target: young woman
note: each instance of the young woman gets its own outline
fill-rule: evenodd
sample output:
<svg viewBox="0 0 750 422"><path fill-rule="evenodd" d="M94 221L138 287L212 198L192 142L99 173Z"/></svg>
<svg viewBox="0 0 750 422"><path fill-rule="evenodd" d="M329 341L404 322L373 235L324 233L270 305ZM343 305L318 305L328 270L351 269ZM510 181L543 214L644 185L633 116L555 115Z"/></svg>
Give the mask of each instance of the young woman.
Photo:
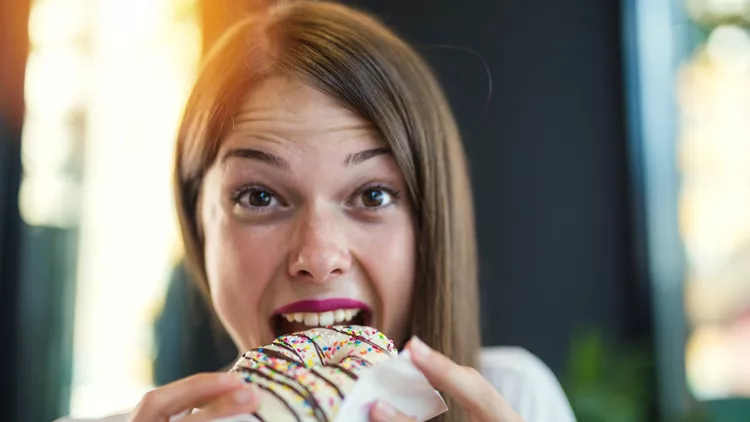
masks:
<svg viewBox="0 0 750 422"><path fill-rule="evenodd" d="M255 348L284 333L323 323L341 302L362 309L353 322L374 326L413 354L414 362L434 387L447 395L450 410L437 421L528 422L573 421L572 412L554 376L540 361L521 349L480 350L477 298L476 250L471 189L461 140L452 113L431 70L409 46L373 18L339 4L299 1L278 4L262 15L249 17L229 30L207 58L190 97L178 137L175 188L187 258L214 311L240 350ZM135 422L167 421L171 416L199 406L203 411L180 419L186 422L204 421L252 411L260 404L255 389L226 374L199 374L151 391L126 419ZM411 420L385 403L376 403L370 412L372 421ZM304 315L303 322L288 322L279 313L290 305Z"/></svg>

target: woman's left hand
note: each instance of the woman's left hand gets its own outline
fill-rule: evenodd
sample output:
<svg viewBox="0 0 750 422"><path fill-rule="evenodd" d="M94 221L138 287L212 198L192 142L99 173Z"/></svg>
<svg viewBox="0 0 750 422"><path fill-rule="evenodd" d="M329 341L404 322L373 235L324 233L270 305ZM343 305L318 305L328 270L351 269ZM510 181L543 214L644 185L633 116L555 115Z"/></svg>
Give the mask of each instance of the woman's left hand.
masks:
<svg viewBox="0 0 750 422"><path fill-rule="evenodd" d="M415 337L405 346L410 352L413 363L425 376L434 388L451 396L466 412L471 422L524 422L521 418L494 388L482 376L475 368L460 366L444 355L432 349L420 340ZM389 404L384 402L377 402L370 411L370 421L375 422L399 422L416 421L413 417L400 413Z"/></svg>

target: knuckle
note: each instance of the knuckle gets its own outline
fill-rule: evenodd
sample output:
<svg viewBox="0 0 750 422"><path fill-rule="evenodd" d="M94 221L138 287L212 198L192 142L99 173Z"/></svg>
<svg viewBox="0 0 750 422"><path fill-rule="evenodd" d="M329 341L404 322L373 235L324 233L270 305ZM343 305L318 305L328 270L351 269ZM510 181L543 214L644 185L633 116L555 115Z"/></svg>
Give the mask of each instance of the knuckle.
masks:
<svg viewBox="0 0 750 422"><path fill-rule="evenodd" d="M142 411L147 413L151 413L159 410L162 405L160 395L158 389L147 392L144 396L138 406L138 414Z"/></svg>
<svg viewBox="0 0 750 422"><path fill-rule="evenodd" d="M471 378L472 380L480 378L482 378L481 374L476 368L468 366L462 366L461 368L467 378Z"/></svg>

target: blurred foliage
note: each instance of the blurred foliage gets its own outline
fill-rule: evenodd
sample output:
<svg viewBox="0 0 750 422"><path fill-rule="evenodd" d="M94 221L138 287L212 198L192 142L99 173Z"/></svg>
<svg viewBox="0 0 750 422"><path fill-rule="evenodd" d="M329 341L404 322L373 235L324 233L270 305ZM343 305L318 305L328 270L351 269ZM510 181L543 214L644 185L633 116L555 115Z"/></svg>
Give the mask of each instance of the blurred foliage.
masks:
<svg viewBox="0 0 750 422"><path fill-rule="evenodd" d="M576 335L572 341L567 373L564 386L579 422L641 422L649 420L653 406L653 360L646 347L637 347L622 353L614 353L605 343L603 336L595 332Z"/></svg>
<svg viewBox="0 0 750 422"><path fill-rule="evenodd" d="M578 422L642 422L655 420L656 411L655 372L652 348L649 344L637 344L630 347L613 347L608 344L603 335L595 331L574 335L571 347L567 373L563 381L563 386L573 408ZM697 409L684 417L673 422L706 422L710 419Z"/></svg>

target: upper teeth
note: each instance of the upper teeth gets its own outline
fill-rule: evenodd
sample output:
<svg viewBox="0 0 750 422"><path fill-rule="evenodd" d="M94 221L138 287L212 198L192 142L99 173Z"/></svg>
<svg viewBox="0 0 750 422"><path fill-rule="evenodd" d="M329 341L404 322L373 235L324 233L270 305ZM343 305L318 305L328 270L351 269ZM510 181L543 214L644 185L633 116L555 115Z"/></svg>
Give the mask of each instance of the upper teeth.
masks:
<svg viewBox="0 0 750 422"><path fill-rule="evenodd" d="M298 322L308 326L323 326L332 325L339 322L350 321L357 315L360 313L361 309L337 309L337 310L318 313L310 313L306 312L302 313L295 313L281 314L288 322Z"/></svg>

